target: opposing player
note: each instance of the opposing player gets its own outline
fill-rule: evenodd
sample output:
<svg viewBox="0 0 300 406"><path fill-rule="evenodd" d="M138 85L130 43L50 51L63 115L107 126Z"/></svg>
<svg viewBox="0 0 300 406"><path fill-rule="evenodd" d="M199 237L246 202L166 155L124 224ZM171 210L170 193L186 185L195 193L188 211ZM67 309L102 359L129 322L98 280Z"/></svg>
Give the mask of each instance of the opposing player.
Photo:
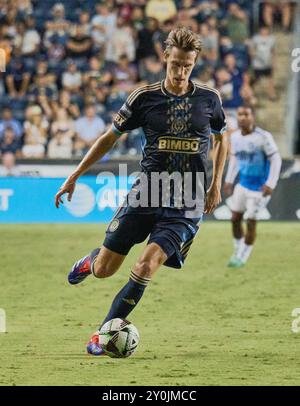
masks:
<svg viewBox="0 0 300 406"><path fill-rule="evenodd" d="M228 267L241 267L245 265L251 253L256 236L256 227L257 217L260 211L267 205L276 186L279 177L281 166L281 158L277 147L272 136L269 132L263 130L255 125L255 120L254 113L251 107L240 107L238 110L238 121L239 129L232 133L231 138L231 154L224 186L224 192L226 196L230 196L233 192L231 205L232 213L232 227L234 247L234 252L228 263ZM247 230L245 234L242 225L244 213L247 211ZM239 181L233 190L234 181L239 174Z"/></svg>
<svg viewBox="0 0 300 406"><path fill-rule="evenodd" d="M71 201L77 179L93 164L109 151L122 133L142 126L145 136L141 169L141 175L134 184L123 204L116 212L106 231L106 237L101 247L94 250L89 254L75 263L68 277L70 284L78 284L91 274L98 278L105 278L113 275L120 267L132 246L143 241L149 236L146 247L133 268L128 282L116 296L103 323L113 318L126 318L138 303L152 277L161 265L177 268L181 268L198 229L203 212L210 213L219 203L221 198L220 191L227 146L225 137L221 135L225 127L225 119L219 95L216 90L193 83L189 78L201 50L201 42L198 36L186 28L178 28L170 32L166 42L165 57L167 71L165 81L138 88L128 98L114 120L110 129L97 140L75 171L65 182L56 195L56 207L62 202L61 196L66 193ZM184 200L181 205L174 200L174 192L167 203L161 194L158 206L151 204L145 207L128 204L128 197L134 198L137 193L141 193L141 180L146 178L152 196L153 188L152 175L161 173L174 174L203 174L204 180L202 191L197 197L197 204L193 207ZM210 186L206 195L206 164L211 134L214 134L214 169ZM95 355L103 355L97 334L93 334L86 351ZM194 175L192 185L192 194L195 198L197 179ZM163 189L159 188L159 193L163 193Z"/></svg>

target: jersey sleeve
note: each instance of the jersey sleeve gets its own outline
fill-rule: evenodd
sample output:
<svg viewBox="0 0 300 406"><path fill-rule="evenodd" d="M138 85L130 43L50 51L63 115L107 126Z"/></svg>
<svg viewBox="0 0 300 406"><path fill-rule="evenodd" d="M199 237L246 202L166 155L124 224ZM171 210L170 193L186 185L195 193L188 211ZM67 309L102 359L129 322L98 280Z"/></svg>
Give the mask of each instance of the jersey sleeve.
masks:
<svg viewBox="0 0 300 406"><path fill-rule="evenodd" d="M236 145L235 135L236 134L232 133L229 141L229 147L230 155L234 155L235 157L236 153L236 147L235 143Z"/></svg>
<svg viewBox="0 0 300 406"><path fill-rule="evenodd" d="M212 116L210 120L211 132L213 134L223 134L226 130L226 123L225 114L222 105L221 99L219 95L215 94L214 93L213 104L213 112Z"/></svg>
<svg viewBox="0 0 300 406"><path fill-rule="evenodd" d="M140 99L139 94L134 91L129 96L126 101L120 109L113 120L112 127L113 132L117 135L121 135L122 133L130 131L135 129L141 127L142 123L141 118Z"/></svg>
<svg viewBox="0 0 300 406"><path fill-rule="evenodd" d="M278 148L275 142L271 133L267 132L265 132L264 135L264 142L263 146L265 154L269 157L278 152Z"/></svg>

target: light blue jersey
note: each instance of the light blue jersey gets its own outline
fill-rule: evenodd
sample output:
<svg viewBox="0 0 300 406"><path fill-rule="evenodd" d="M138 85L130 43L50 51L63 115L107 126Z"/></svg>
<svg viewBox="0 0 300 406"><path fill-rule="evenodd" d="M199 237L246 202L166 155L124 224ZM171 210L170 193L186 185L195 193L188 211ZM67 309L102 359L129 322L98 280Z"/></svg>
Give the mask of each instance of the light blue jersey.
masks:
<svg viewBox="0 0 300 406"><path fill-rule="evenodd" d="M240 129L231 134L231 154L235 155L238 161L240 184L246 188L255 191L259 191L265 183L268 177L270 165L269 157L278 152L278 149L272 136L270 133L259 128L257 126L252 133L243 136Z"/></svg>

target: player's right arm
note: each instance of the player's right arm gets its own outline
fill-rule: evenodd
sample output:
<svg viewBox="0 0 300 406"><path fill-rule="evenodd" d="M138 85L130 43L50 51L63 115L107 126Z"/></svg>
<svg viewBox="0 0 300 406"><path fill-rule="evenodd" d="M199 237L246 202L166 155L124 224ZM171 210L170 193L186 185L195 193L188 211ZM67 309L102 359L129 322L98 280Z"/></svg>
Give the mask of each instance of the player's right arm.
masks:
<svg viewBox="0 0 300 406"><path fill-rule="evenodd" d="M55 197L55 204L58 209L60 203L63 203L62 198L61 198L64 194L68 193L68 201L71 201L72 196L74 192L77 179L91 167L95 163L105 155L113 146L119 137L113 130L111 126L110 129L98 138L84 157L75 170L66 180L60 188Z"/></svg>
<svg viewBox="0 0 300 406"><path fill-rule="evenodd" d="M139 96L143 91L144 87L140 89L137 89L130 94L128 98L115 117L109 130L98 138L75 170L67 179L60 188L55 197L55 204L58 209L60 203L64 203L61 198L64 194L68 193L68 201L70 201L74 192L77 179L91 167L96 162L104 156L113 146L122 133L132 130L141 126L142 124L139 106L140 101Z"/></svg>

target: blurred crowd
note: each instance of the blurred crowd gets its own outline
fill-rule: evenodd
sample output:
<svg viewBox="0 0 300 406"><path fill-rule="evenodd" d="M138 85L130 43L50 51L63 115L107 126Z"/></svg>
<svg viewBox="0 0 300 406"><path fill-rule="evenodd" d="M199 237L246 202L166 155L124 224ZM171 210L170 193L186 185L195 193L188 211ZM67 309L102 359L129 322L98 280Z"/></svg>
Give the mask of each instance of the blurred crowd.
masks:
<svg viewBox="0 0 300 406"><path fill-rule="evenodd" d="M245 0L194 1L190 0L105 0L66 0L59 3L53 0L0 0L0 47L5 53L7 71L0 73L0 152L7 168L13 167L15 157L32 158L64 158L81 157L108 125L131 91L140 85L163 80L165 73L163 55L164 43L170 30L178 25L188 26L202 37L204 51L193 72L193 80L215 87L221 92L228 119L230 130L236 126L235 111L242 103L257 104L253 85L264 76L268 82L267 94L270 100L276 100L273 72L274 54L276 43L272 32L275 22L281 25L282 31L290 31L293 3L283 0L261 2L261 28L253 30L253 1ZM140 154L140 129L122 137L110 155Z"/></svg>

